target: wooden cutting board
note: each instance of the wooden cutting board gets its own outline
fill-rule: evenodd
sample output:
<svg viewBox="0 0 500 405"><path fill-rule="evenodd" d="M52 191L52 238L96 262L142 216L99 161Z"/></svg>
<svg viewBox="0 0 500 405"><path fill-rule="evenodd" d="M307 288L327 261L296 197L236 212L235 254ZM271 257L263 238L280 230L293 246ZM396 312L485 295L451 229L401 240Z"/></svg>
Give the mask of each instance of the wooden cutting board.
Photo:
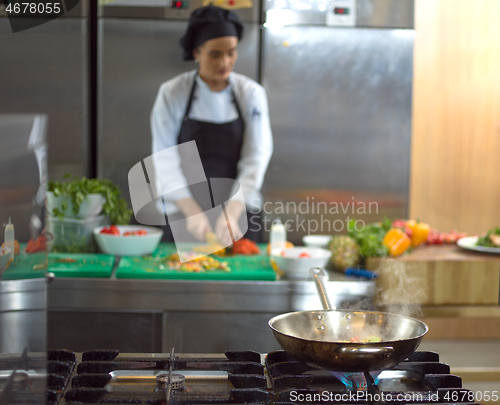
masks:
<svg viewBox="0 0 500 405"><path fill-rule="evenodd" d="M378 272L376 302L380 304L393 305L406 304L445 305L497 305L499 301L500 273L500 255L482 253L465 250L455 245L433 245L418 247L410 254L397 258L372 258L367 260L367 269Z"/></svg>

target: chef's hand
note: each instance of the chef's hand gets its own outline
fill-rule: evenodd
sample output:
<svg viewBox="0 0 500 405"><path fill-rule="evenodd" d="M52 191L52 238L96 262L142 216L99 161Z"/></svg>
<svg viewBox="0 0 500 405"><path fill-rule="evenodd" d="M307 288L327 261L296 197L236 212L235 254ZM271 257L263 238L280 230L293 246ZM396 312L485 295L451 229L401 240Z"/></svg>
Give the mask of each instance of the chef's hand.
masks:
<svg viewBox="0 0 500 405"><path fill-rule="evenodd" d="M186 226L189 233L193 235L195 238L201 241L205 241L205 237L206 233L212 232L212 230L208 219L206 215L203 213L197 215L193 217L186 217L187 222Z"/></svg>
<svg viewBox="0 0 500 405"><path fill-rule="evenodd" d="M180 200L176 202L181 211L186 218L186 223L187 231L200 241L204 241L206 233L212 231L208 218L201 208L195 200L191 198L185 198L187 199Z"/></svg>
<svg viewBox="0 0 500 405"><path fill-rule="evenodd" d="M238 201L229 201L225 206L225 211L227 215L227 219L223 212L216 221L215 232L221 242L223 242L225 246L230 246L233 242L229 230L230 228L233 235L235 241L241 238L243 234L238 224L239 219L245 209L245 205Z"/></svg>

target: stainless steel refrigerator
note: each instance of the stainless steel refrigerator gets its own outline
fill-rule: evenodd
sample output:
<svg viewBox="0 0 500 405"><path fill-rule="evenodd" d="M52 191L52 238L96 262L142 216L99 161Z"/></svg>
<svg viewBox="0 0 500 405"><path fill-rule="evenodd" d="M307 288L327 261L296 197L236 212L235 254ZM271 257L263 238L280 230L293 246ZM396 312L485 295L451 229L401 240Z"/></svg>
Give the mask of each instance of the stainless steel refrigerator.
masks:
<svg viewBox="0 0 500 405"><path fill-rule="evenodd" d="M300 219L312 220L312 202L351 204L355 202L376 202L377 212L359 214L365 222L378 219L385 214L393 217L406 215L409 174L414 31L413 26L413 0L266 0L264 4L266 19L264 26L262 81L268 96L275 149L266 178L266 197L275 204L284 201L307 202L310 210L289 210L281 214L282 219L288 219L296 240L304 233L345 233L345 228L309 230L295 226ZM341 218L345 226L345 212L330 211L324 214L331 222ZM357 206L346 208L347 213L356 216Z"/></svg>
<svg viewBox="0 0 500 405"><path fill-rule="evenodd" d="M89 170L88 113L88 32L87 16L88 0L80 0L76 6L63 15L51 21L20 32L13 32L5 8L4 2L0 0L0 113L16 114L21 113L42 113L48 116L47 139L49 144L48 165L51 180L61 180L64 174L87 175Z"/></svg>

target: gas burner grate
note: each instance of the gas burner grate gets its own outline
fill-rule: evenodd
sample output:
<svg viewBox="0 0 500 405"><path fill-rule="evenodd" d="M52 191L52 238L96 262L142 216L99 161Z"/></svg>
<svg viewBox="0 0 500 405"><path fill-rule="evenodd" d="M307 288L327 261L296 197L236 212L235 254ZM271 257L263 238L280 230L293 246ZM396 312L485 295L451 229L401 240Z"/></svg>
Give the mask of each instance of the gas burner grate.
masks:
<svg viewBox="0 0 500 405"><path fill-rule="evenodd" d="M283 351L272 352L265 356L251 351L231 351L224 354L182 354L172 355L172 373L184 375L185 387L175 391L171 389L170 404L206 404L271 404L275 405L320 404L351 404L362 405L385 402L373 399L375 394L393 397L389 404L445 404L447 398L468 398L459 377L450 374L449 366L439 362L439 354L432 352L416 352L393 369L369 374L366 379L363 373L353 373L339 377L327 371L311 367L291 357ZM165 389L156 387L156 377L169 371L171 360L169 354L127 354L112 350L93 350L78 355L68 351L49 351L49 384L48 396L50 405L103 404L124 405L128 404L163 405L167 403ZM420 397L395 401L398 394L418 393ZM351 380L351 389L341 382L342 379Z"/></svg>
<svg viewBox="0 0 500 405"><path fill-rule="evenodd" d="M467 390L461 388L462 383L460 377L450 374L450 366L439 362L439 355L434 352L415 352L407 359L392 369L383 371L367 373L340 373L321 370L294 359L284 352L279 351L267 354L266 365L277 400L279 404L316 403L328 404L349 403L363 404L368 403L448 403L447 398L467 398ZM337 384L331 382L331 376L337 380ZM461 391L458 397L456 390Z"/></svg>
<svg viewBox="0 0 500 405"><path fill-rule="evenodd" d="M115 403L166 404L166 387L157 387L156 380L158 375L167 373L172 362L173 375L178 374L185 377L185 388L171 392L171 404L204 404L269 403L269 393L260 354L255 352L247 351L238 352L234 351L227 352L223 355L199 355L193 354L172 356L165 354L121 354L116 351L95 350L81 354L82 361L77 366L69 388L64 397L66 404L75 403Z"/></svg>

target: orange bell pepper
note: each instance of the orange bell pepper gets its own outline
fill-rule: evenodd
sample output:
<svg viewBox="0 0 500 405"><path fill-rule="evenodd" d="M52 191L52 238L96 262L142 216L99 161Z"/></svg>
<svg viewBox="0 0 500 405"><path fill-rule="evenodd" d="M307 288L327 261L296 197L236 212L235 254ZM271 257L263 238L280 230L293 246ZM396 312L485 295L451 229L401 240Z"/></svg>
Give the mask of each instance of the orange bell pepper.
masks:
<svg viewBox="0 0 500 405"><path fill-rule="evenodd" d="M417 247L426 241L428 235L430 230L430 226L428 224L413 220L408 220L406 225L411 231L411 244L413 247Z"/></svg>
<svg viewBox="0 0 500 405"><path fill-rule="evenodd" d="M389 250L390 256L398 256L405 252L409 248L411 244L411 240L406 234L405 232L398 228L391 228L386 234L383 239L383 243Z"/></svg>

